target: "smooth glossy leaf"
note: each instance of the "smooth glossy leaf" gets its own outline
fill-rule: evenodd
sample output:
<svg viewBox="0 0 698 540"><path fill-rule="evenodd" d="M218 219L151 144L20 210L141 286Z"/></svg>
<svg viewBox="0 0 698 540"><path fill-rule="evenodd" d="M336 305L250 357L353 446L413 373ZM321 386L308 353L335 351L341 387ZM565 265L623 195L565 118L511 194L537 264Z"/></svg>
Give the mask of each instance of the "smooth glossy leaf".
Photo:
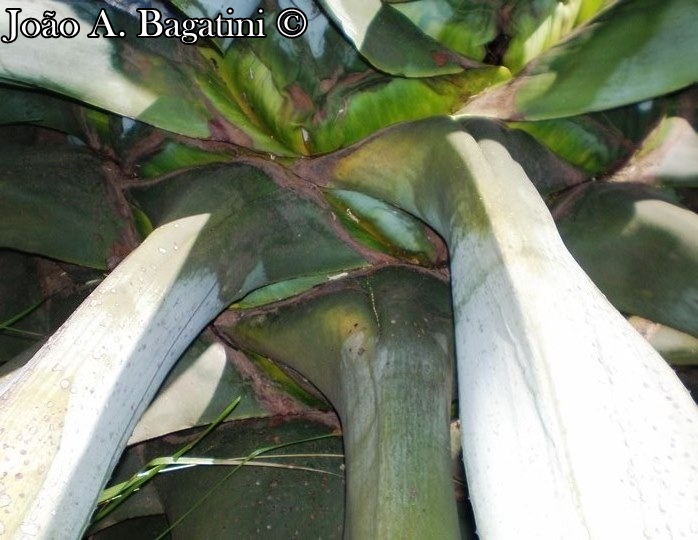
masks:
<svg viewBox="0 0 698 540"><path fill-rule="evenodd" d="M46 535L78 536L85 527L92 505L137 420L172 365L202 328L230 303L267 284L309 274L339 272L366 265L364 257L339 238L330 212L314 199L280 186L260 169L240 164L197 168L154 185L140 195L141 204L157 228L99 286L71 316L71 320L30 361L0 398L0 419L8 442L3 451L8 469L24 472L3 483L8 500L3 520L7 531L20 530L25 521ZM22 457L31 449L34 467L29 472ZM35 408L26 405L34 402L37 394L43 396L39 418ZM55 511L35 510L53 506Z"/></svg>
<svg viewBox="0 0 698 540"><path fill-rule="evenodd" d="M503 30L506 35L512 36L503 59L503 64L515 73L520 71L522 67L568 35L576 25L583 4L590 4L582 0L573 0L562 2L555 0L534 0L526 2L507 2L506 8L500 8L503 12L507 8ZM588 11L592 6L586 6Z"/></svg>
<svg viewBox="0 0 698 540"><path fill-rule="evenodd" d="M322 0L321 4L330 12L347 37L361 54L376 68L391 74L412 77L422 77L461 72L464 66L472 67L478 63L465 61L414 26L410 20L391 5L377 0L365 0L359 3L353 3L347 0Z"/></svg>
<svg viewBox="0 0 698 540"><path fill-rule="evenodd" d="M438 279L402 268L392 268L358 279L349 279L320 291L304 302L238 316L229 324L223 315L216 325L240 345L261 352L290 365L314 382L335 406L341 418L347 459L347 515L345 538L394 538L407 529L416 537L456 538L458 529L456 508L451 486L449 411L452 383L452 342L448 288ZM414 392L415 388L428 388L429 392Z"/></svg>
<svg viewBox="0 0 698 540"><path fill-rule="evenodd" d="M626 165L623 169L614 174L614 179L620 181L627 181L678 187L698 187L698 134L695 127L685 118L678 116L666 116L646 139L639 150Z"/></svg>
<svg viewBox="0 0 698 540"><path fill-rule="evenodd" d="M672 202L658 191L646 186L636 184L594 183L579 188L561 201L553 211L564 242L579 263L609 299L619 310L640 316L698 336L698 215Z"/></svg>
<svg viewBox="0 0 698 540"><path fill-rule="evenodd" d="M634 316L629 319L631 323L652 345L662 356L668 362L674 366L698 366L698 337L693 336L664 325L659 324L636 316Z"/></svg>
<svg viewBox="0 0 698 540"><path fill-rule="evenodd" d="M698 444L698 412L687 390L664 360L626 321L591 282L563 245L554 223L534 186L540 176L550 175L550 166L524 160L515 152L516 144L498 124L478 118L462 124L441 118L391 128L350 149L316 161L322 185L365 192L399 206L425 220L441 234L449 245L459 380L459 406L465 466L479 534L484 537L604 537L660 535L662 531L688 535L692 524L698 472L692 466L692 451ZM298 168L298 172L313 179L313 167ZM609 514L608 507L619 504L624 511ZM630 469L638 484L626 483Z"/></svg>
<svg viewBox="0 0 698 540"><path fill-rule="evenodd" d="M607 111L566 118L521 122L508 122L509 126L526 132L568 162L583 169L594 176L600 175L616 168L636 151L642 141L667 111L670 100L654 100Z"/></svg>
<svg viewBox="0 0 698 540"><path fill-rule="evenodd" d="M129 444L133 444L181 430L212 423L235 395L241 397L240 405L234 409L228 420L266 416L270 413L262 407L256 398L250 384L246 382L228 359L229 350L206 335L197 338L178 361L161 386L157 394L137 424L129 440Z"/></svg>
<svg viewBox="0 0 698 540"><path fill-rule="evenodd" d="M27 0L22 2L22 17L33 17L41 21L44 11L53 11L57 20L72 18L80 27L79 33L71 39L32 39L21 36L14 42L0 47L0 77L10 81L51 90L113 112L141 120L172 131L196 137L208 137L212 133L208 124L215 118L207 109L194 85L191 70L205 73L203 63L198 63L196 49L182 44L175 40L157 40L161 50L151 48L154 41L137 37L138 29L135 19L119 11L105 11L115 32L125 32L124 37L110 39L105 37L89 38L104 5L96 2L67 3L54 0ZM4 36L8 34L9 17L1 17L0 30Z"/></svg>
<svg viewBox="0 0 698 540"><path fill-rule="evenodd" d="M443 0L421 0L401 3L394 3L392 7L404 14L416 26L425 33L445 46L462 55L478 61L484 61L487 53L487 45L496 38L498 27L498 5L486 0L467 0L463 1Z"/></svg>
<svg viewBox="0 0 698 540"><path fill-rule="evenodd" d="M154 155L150 155L137 165L140 178L152 178L175 172L181 169L231 161L234 157L230 151L206 149L175 140L166 140Z"/></svg>
<svg viewBox="0 0 698 540"><path fill-rule="evenodd" d="M406 213L379 200L357 192L333 190L327 196L344 225L352 234L372 247L423 264L435 264L437 256L437 247L429 236L423 223Z"/></svg>
<svg viewBox="0 0 698 540"><path fill-rule="evenodd" d="M18 147L4 146L0 151L0 246L99 269L107 269L109 257L134 247L124 244L130 224L120 213L106 186L101 162L84 148L65 146L45 146L40 153L34 147Z"/></svg>
<svg viewBox="0 0 698 540"><path fill-rule="evenodd" d="M279 468L244 466L225 479L234 468L230 466L201 466L158 475L147 494L155 498L164 512L170 525L180 518L184 518L170 533L173 539L237 537L255 539L306 537L341 539L344 511L343 459L334 457L342 454L341 437L330 437L272 451L274 455L304 454L300 457L273 458L262 455L260 461L279 463ZM301 417L268 419L255 419L225 423L211 433L192 451L192 455L220 458L243 458L260 448L331 434L331 426ZM116 473L117 478L127 478L152 459L173 454L188 440L194 440L199 430L175 434L141 444L130 450ZM133 504L118 516L122 520L141 515L137 502L140 494L136 492ZM284 465L325 470L330 473L285 469ZM97 540L112 538L108 528L90 538ZM153 536L135 536L144 540L152 540ZM146 499L147 506L154 508L153 504ZM164 532L164 526L156 534Z"/></svg>
<svg viewBox="0 0 698 540"><path fill-rule="evenodd" d="M331 22L319 11L307 11L313 15L309 20L307 33L292 41L271 29L267 38L259 40L238 40L217 68L226 83L225 92L212 98L224 112L231 95L250 122L298 154L313 154L331 151L355 142L381 128L398 122L454 112L471 96L494 84L509 79L509 72L505 68L489 67L468 70L457 74L426 79L410 79L391 77L370 67L342 37ZM279 13L279 8L268 7L265 12L272 19Z"/></svg>
<svg viewBox="0 0 698 540"><path fill-rule="evenodd" d="M587 23L566 40L535 59L509 84L470 102L462 111L468 114L486 115L515 120L524 119L532 120L564 117L602 110L641 101L680 89L698 81L698 58L693 52L698 49L698 35L695 31L694 21L698 19L698 4L693 0L620 0Z"/></svg>
<svg viewBox="0 0 698 540"><path fill-rule="evenodd" d="M98 21L103 23L100 14L105 5L98 2L82 1L67 3L56 0L25 0L22 15L41 19L44 10L53 10L57 19L71 17L81 26L77 37L56 40L20 38L0 48L0 78L16 83L51 90L117 114L133 118L169 131L197 138L209 138L230 142L287 155L289 150L273 140L273 135L262 131L248 119L217 72L217 66L221 59L217 52L210 50L204 56L203 49L174 38L138 38L140 27L137 19L122 11L105 9L114 33L125 32L124 37L87 37ZM0 33L8 33L8 17L1 17Z"/></svg>

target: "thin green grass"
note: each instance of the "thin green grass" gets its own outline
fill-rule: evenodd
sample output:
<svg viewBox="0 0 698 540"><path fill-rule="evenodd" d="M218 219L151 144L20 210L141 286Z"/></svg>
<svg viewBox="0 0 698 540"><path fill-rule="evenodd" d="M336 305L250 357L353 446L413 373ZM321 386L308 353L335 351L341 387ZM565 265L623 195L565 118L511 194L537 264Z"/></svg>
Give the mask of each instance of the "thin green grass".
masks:
<svg viewBox="0 0 698 540"><path fill-rule="evenodd" d="M226 466L234 468L215 484L197 501L155 539L159 540L163 538L200 506L218 489L243 466L253 466L305 471L330 475L342 478L342 474L322 469L268 461L258 461L259 457L275 450L308 442L339 436L335 434L322 435L256 449L247 456L234 458L209 458L185 457L184 455L195 447L229 416L242 400L238 397L226 407L216 419L193 441L184 446L171 456L156 457L128 480L104 489L97 502L98 507L93 516L91 523L95 524L111 513L134 493L158 474L196 466ZM307 457L344 459L344 454L303 454L273 454L265 456L274 459L283 459Z"/></svg>
<svg viewBox="0 0 698 540"><path fill-rule="evenodd" d="M12 326L29 315L41 306L47 299L43 298L42 299L33 304L21 312L3 322L0 322L0 331L5 331L31 337L44 338L42 334L25 330L14 328Z"/></svg>

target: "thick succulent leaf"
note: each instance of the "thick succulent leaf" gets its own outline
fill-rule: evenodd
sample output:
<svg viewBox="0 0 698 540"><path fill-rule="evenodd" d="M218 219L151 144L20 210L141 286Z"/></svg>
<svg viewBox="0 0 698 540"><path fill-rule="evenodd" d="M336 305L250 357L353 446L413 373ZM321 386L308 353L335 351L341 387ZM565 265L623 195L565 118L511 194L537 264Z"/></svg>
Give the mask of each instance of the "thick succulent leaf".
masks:
<svg viewBox="0 0 698 540"><path fill-rule="evenodd" d="M38 254L68 262L99 269L107 269L109 257L116 253L122 253L125 246L120 245L130 224L120 213L106 186L101 162L84 148L69 146L47 146L38 151L33 147L20 147L4 146L0 151L0 247Z"/></svg>
<svg viewBox="0 0 698 540"><path fill-rule="evenodd" d="M582 267L618 309L627 313L635 314L691 334L698 337L698 214L671 202L657 190L639 184L592 183L579 188L559 203L554 212L560 233L567 247Z"/></svg>
<svg viewBox="0 0 698 540"><path fill-rule="evenodd" d="M175 172L182 169L231 161L234 157L230 151L207 149L181 141L169 139L165 140L157 152L136 164L140 178L152 178Z"/></svg>
<svg viewBox="0 0 698 540"><path fill-rule="evenodd" d="M350 148L306 162L299 162L296 167L297 173L321 184L327 181L328 174L334 174L339 183L336 187L349 189L342 183L351 182L354 177L371 178L376 185L394 186L395 195L387 198L384 191L374 191L364 186L355 190L382 200L394 201L404 196L412 199L417 207L421 207L436 187L424 185L424 193L416 193L411 184L421 177L431 178L433 174L429 167L439 162L438 149L425 143L436 137L442 137L445 129L456 131L473 126L478 127L486 123L498 139L505 140L508 148L542 194L547 194L565 189L588 180L589 175L564 162L526 133L521 131L508 129L505 125L480 119L467 119L433 118L427 120L390 128ZM410 207L407 211L423 219L423 213ZM401 202L399 207L406 208Z"/></svg>
<svg viewBox="0 0 698 540"><path fill-rule="evenodd" d="M26 0L22 5L22 15L41 19L45 10L55 11L57 19L70 17L79 22L80 30L76 37L51 40L21 38L0 48L0 78L16 83L51 90L118 114L139 120L166 130L196 138L213 138L287 155L289 150L276 142L246 117L216 72L216 60L221 61L215 50L209 52L213 59L204 57L201 48L182 43L177 39L137 38L140 29L137 19L120 10L105 10L115 33L126 32L122 38L87 38L99 19L99 13L105 6L98 2L67 3L56 0ZM0 19L0 32L8 34L9 17Z"/></svg>
<svg viewBox="0 0 698 540"><path fill-rule="evenodd" d="M698 134L695 127L687 118L679 116L668 116L663 118L625 167L614 175L614 180L625 181L632 181L660 185L679 187L698 187Z"/></svg>
<svg viewBox="0 0 698 540"><path fill-rule="evenodd" d="M77 136L83 137L83 130L78 121L78 113L79 107L74 104L70 104L58 98L25 89L0 86L0 125L13 124L29 124L53 129Z"/></svg>
<svg viewBox="0 0 698 540"><path fill-rule="evenodd" d="M55 91L113 112L141 120L169 130L197 137L206 137L210 135L209 123L212 119L184 67L197 56L193 47L186 48L175 40L160 43L172 56L161 55L147 48L154 41L136 37L138 29L133 18L117 10L109 11L109 19L115 32L127 32L122 38L88 37L99 18L99 14L104 5L97 2L66 3L54 0L28 0L22 3L22 17L33 17L41 21L44 11L53 11L57 20L70 17L78 22L80 29L76 37L50 40L18 37L16 41L0 48L0 76L6 80ZM8 35L9 18L3 16L0 29L3 35ZM175 60L174 55L182 55Z"/></svg>
<svg viewBox="0 0 698 540"><path fill-rule="evenodd" d="M394 3L393 7L405 15L426 34L463 56L477 60L501 63L516 73L523 65L565 37L570 31L600 10L605 2L601 0L575 0L564 2L553 0L538 0L527 2L512 0L493 2L482 0L422 0Z"/></svg>
<svg viewBox="0 0 698 540"><path fill-rule="evenodd" d="M457 512L450 482L449 423L453 368L452 361L453 345L448 288L440 280L402 268L392 268L358 279L350 279L325 288L305 301L232 318L231 324L222 316L216 325L242 346L260 351L288 364L309 378L332 402L341 417L347 461L347 515L344 533L346 538L396 538L407 529L414 537L457 538ZM415 392L415 388L428 388L429 392Z"/></svg>
<svg viewBox="0 0 698 540"><path fill-rule="evenodd" d="M596 176L612 170L629 158L660 119L665 105L656 100L636 105L632 105L613 110L567 118L522 122L508 122L510 127L524 131L532 136L568 162Z"/></svg>
<svg viewBox="0 0 698 540"><path fill-rule="evenodd" d="M322 274L311 276L305 276L276 283L255 290L231 306L235 308L246 309L265 305L287 299L300 294L331 279L338 279L347 275L343 272L333 275Z"/></svg>
<svg viewBox="0 0 698 540"><path fill-rule="evenodd" d="M225 347L208 336L202 335L194 341L180 358L161 386L157 394L135 427L129 441L130 445L177 431L213 423L235 396L241 397L241 402L227 418L228 421L236 419L267 416L269 412L259 404L252 389L228 359L228 352Z"/></svg>
<svg viewBox="0 0 698 540"><path fill-rule="evenodd" d="M260 456L259 461L280 465L274 468L247 465L239 469L221 484L223 479L234 470L234 466L214 465L202 466L156 475L144 496L137 492L123 505L128 507L109 520L111 526L86 537L95 540L118 538L128 519L143 515L143 507L156 510L155 501L166 515L166 525L155 532L156 536L180 518L185 518L169 532L173 540L188 540L194 538L235 538L259 539L296 537L341 539L344 513L344 487L341 437L331 437L304 442L272 451L274 455L303 454L299 457L275 458ZM301 416L228 422L218 427L187 455L223 459L244 458L258 449L332 434L327 425ZM171 456L187 443L196 439L201 431L192 430L174 434L140 444L129 450L116 473L116 479L125 480L153 459L163 456ZM137 531L132 539L153 540L152 531ZM293 466L314 468L320 471L292 470ZM205 497L203 504L196 505Z"/></svg>
<svg viewBox="0 0 698 540"><path fill-rule="evenodd" d="M632 325L643 335L662 356L668 362L674 366L698 366L698 337L691 335L637 316L633 316L629 320Z"/></svg>
<svg viewBox="0 0 698 540"><path fill-rule="evenodd" d="M548 49L570 33L577 23L582 5L590 3L583 0L571 0L563 2L556 0L534 0L526 2L507 2L508 13L504 18L503 30L506 35L512 36L503 59L503 64L516 73L520 71L522 67ZM587 12L593 7L587 5ZM594 2L599 9L598 2Z"/></svg>
<svg viewBox="0 0 698 540"><path fill-rule="evenodd" d="M84 528L93 503L136 422L174 362L199 332L225 307L256 288L306 274L342 272L365 264L364 258L339 238L331 213L315 200L278 185L264 172L248 165L228 165L197 168L155 185L140 200L157 229L111 273L71 316L70 324L64 325L21 371L0 398L0 420L8 440L3 456L13 478L2 485L8 504L2 521L11 534L27 524L40 535L77 537ZM27 451L33 456L31 471L24 462ZM42 407L32 407L37 395L42 395ZM279 181L288 180L278 169Z"/></svg>
<svg viewBox="0 0 698 540"><path fill-rule="evenodd" d="M322 0L321 3L333 17L349 40L353 43L358 51L377 69L391 74L412 77L421 77L460 72L466 62L423 32L393 6L378 0L363 0L359 3L346 0Z"/></svg>
<svg viewBox="0 0 698 540"><path fill-rule="evenodd" d="M166 181L145 187L134 187L130 193L156 227L190 215L209 213L222 216L226 226L231 228L240 243L239 252L259 253L259 234L268 239L269 249L273 248L274 257L258 261L245 282L243 295L230 291L235 301L260 286L317 272L321 268L328 277L333 274L364 266L366 261L349 246L337 237L329 211L311 203L291 190L283 190L273 183L261 171L237 165L214 165L203 168L192 169ZM210 246L201 246L200 250L213 249L212 245L229 246L230 239L223 235L209 239ZM239 269L223 267L222 261L216 261L221 264L219 270L223 284L231 279L226 276L237 274ZM299 241L291 242L290 231L299 231L310 228ZM278 238L268 232L270 222L276 223L277 232L288 231ZM261 205L257 213L250 212L250 203ZM236 227L227 223L234 218ZM227 246L224 253L234 254ZM290 267L296 270L289 273Z"/></svg>
<svg viewBox="0 0 698 540"><path fill-rule="evenodd" d="M461 432L465 466L479 534L487 538L633 537L690 534L695 510L697 471L693 466L693 453L698 444L698 410L682 383L663 359L627 322L592 283L565 248L544 203L532 184L546 167L539 163L539 171L509 149L511 142L498 124L478 118L461 125L449 119L435 119L391 128L351 149L317 161L323 185L366 192L412 212L437 229L449 246L455 323ZM312 165L297 171L313 179ZM622 510L608 514L609 504ZM636 481L628 485L628 474Z"/></svg>
<svg viewBox="0 0 698 540"><path fill-rule="evenodd" d="M473 95L495 84L510 79L510 74L505 68L486 67L470 69L459 74L427 79L416 79L393 78L387 81L374 77L354 87L340 88L328 97L326 109L319 122L310 124L310 141L315 143L318 150L327 151L347 146L387 126L405 121L416 120L452 113Z"/></svg>
<svg viewBox="0 0 698 540"><path fill-rule="evenodd" d="M444 0L422 0L400 3L394 3L393 7L407 17L411 22L425 33L445 46L466 57L483 62L487 53L486 45L495 39L498 30L497 19L497 4L484 0L466 0L462 1Z"/></svg>
<svg viewBox="0 0 698 540"><path fill-rule="evenodd" d="M211 85L209 97L225 112L232 97L247 118L261 130L272 135L286 147L301 155L327 152L352 143L387 125L455 111L471 96L496 83L508 79L510 73L505 68L487 67L465 71L458 74L427 79L408 79L392 77L371 68L344 39L333 24L320 12L313 12L306 33L294 40L284 37L274 29L270 29L267 38L259 40L238 40L228 51L217 69L226 84L223 93L213 95L215 88ZM264 12L272 19L279 13L279 7L270 6ZM232 114L224 113L235 123Z"/></svg>
<svg viewBox="0 0 698 540"><path fill-rule="evenodd" d="M620 0L583 26L569 38L536 58L509 84L472 101L464 108L463 112L512 119L548 119L575 115L612 108L662 95L690 85L698 80L698 57L694 54L698 47L698 35L695 31L694 21L698 19L698 4L693 0Z"/></svg>
<svg viewBox="0 0 698 540"><path fill-rule="evenodd" d="M436 263L436 248L423 223L406 213L379 200L357 192L334 190L327 193L327 197L333 205L337 214L351 234L371 247L423 264Z"/></svg>
<svg viewBox="0 0 698 540"><path fill-rule="evenodd" d="M238 0L233 3L229 0L170 0L172 4L184 13L188 18L202 18L215 19L219 13L226 18L255 18L260 15L256 10L260 3L260 0ZM218 47L222 49L229 47L233 42L233 38L214 38L210 40ZM227 8L232 8L232 12L227 12Z"/></svg>

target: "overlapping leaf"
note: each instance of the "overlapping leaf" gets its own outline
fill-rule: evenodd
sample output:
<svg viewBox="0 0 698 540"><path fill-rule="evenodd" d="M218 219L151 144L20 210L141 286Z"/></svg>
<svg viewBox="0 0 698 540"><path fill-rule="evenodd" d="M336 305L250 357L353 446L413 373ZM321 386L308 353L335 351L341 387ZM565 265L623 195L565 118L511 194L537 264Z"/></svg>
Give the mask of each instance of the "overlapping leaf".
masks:
<svg viewBox="0 0 698 540"><path fill-rule="evenodd" d="M65 146L46 146L39 154L31 147L19 147L4 146L0 151L0 246L30 253L37 253L60 260L99 269L107 269L109 256L134 246L119 245L130 224L120 211L106 186L101 162L84 148Z"/></svg>
<svg viewBox="0 0 698 540"><path fill-rule="evenodd" d="M581 187L554 210L561 235L566 245L578 262L619 310L637 315L698 336L698 214L676 204L656 190L636 184L595 183Z"/></svg>
<svg viewBox="0 0 698 540"><path fill-rule="evenodd" d="M643 100L688 86L698 80L698 59L693 51L698 50L698 35L695 31L694 22L698 17L698 4L691 0L620 0L587 23L566 40L536 58L511 83L472 102L463 110L469 114L482 114L512 119L544 119L570 116L607 109Z"/></svg>

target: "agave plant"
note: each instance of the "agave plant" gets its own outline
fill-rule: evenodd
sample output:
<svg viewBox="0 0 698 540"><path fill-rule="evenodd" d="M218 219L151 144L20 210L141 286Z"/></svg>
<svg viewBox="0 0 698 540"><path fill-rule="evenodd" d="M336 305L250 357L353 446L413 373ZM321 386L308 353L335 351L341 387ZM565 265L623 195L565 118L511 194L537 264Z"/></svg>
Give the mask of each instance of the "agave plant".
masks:
<svg viewBox="0 0 698 540"><path fill-rule="evenodd" d="M698 408L669 362L677 364L689 383L698 352L698 138L696 134L698 6L693 0L379 1L230 2L173 0L153 6L121 1L23 0L0 15L0 124L0 262L5 278L0 286L0 347L5 375L0 384L0 538L76 538L84 534L98 498L128 443L211 422L218 403L245 393L250 404L232 415L228 432L267 444L272 423L294 435L299 420L311 435L337 428L315 390L292 382L268 358L309 380L331 404L341 421L346 468L345 538L458 538L460 526L451 475L451 404L457 399L463 461L478 534L483 538L666 538L695 535L698 510ZM204 510L172 536L224 535L223 528L200 532L211 511ZM185 503L166 486L153 513L168 514ZM238 16L237 35L214 35L204 20L231 19ZM289 518L283 538L310 524ZM193 391L177 381L184 374L200 381ZM260 524L247 512L251 528L235 524L243 537ZM160 397L138 422L173 366ZM332 534L341 518L319 534Z"/></svg>

